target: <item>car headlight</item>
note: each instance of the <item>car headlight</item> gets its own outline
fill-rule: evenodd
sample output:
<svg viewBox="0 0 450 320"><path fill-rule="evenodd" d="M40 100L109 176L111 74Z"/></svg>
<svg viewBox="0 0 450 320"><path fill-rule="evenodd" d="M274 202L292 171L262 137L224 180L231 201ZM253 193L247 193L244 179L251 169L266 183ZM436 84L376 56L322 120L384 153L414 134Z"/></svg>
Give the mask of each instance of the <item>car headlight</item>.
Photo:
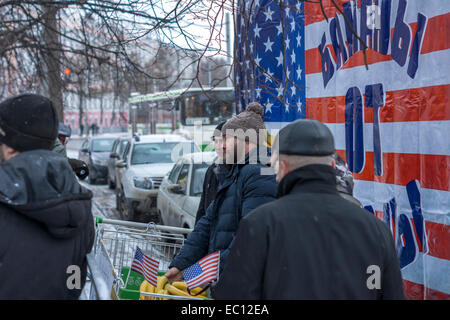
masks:
<svg viewBox="0 0 450 320"><path fill-rule="evenodd" d="M151 178L147 177L133 177L134 185L136 188L147 189L153 189L153 182Z"/></svg>

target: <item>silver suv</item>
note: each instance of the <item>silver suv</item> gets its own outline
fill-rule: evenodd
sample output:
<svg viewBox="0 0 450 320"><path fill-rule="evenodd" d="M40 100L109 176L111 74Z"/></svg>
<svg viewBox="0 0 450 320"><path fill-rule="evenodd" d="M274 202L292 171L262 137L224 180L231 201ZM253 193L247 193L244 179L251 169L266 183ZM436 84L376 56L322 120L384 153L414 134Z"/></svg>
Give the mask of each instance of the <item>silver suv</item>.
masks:
<svg viewBox="0 0 450 320"><path fill-rule="evenodd" d="M142 222L159 222L160 218L158 214L156 205L158 190L163 178L172 168L175 162L183 155L194 152L199 152L200 148L192 141L188 140L182 136L170 134L156 134L152 135L136 136L132 138L127 146L122 160L116 163L117 169L117 175L116 198L118 209L122 219L126 220Z"/></svg>

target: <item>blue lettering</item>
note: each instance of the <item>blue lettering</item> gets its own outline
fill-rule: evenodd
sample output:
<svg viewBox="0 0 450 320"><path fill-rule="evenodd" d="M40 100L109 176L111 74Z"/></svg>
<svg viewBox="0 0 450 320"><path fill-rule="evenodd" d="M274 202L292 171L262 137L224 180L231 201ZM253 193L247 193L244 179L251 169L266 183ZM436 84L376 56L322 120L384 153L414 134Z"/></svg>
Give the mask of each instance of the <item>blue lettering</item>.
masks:
<svg viewBox="0 0 450 320"><path fill-rule="evenodd" d="M410 77L414 79L416 72L418 68L418 60L420 52L421 45L425 28L426 27L427 19L425 16L420 13L418 15L418 24L417 31L414 38L413 42L412 49L407 72Z"/></svg>
<svg viewBox="0 0 450 320"><path fill-rule="evenodd" d="M343 40L342 33L337 15L331 20L330 27L330 35L335 54L336 54L337 59L336 64L336 69L339 69L347 60L348 59L345 45Z"/></svg>
<svg viewBox="0 0 450 320"><path fill-rule="evenodd" d="M329 50L328 49L325 45L326 43L326 37L324 32L321 42L321 43L318 48L321 56L322 76L323 76L324 88L325 88L330 80L333 76L334 72L334 65L333 65Z"/></svg>
<svg viewBox="0 0 450 320"><path fill-rule="evenodd" d="M399 257L400 263L400 268L402 268L414 261L416 255L416 251L414 239L411 226L408 217L404 214L400 214L398 222L398 235L396 249L397 247L397 253Z"/></svg>
<svg viewBox="0 0 450 320"><path fill-rule="evenodd" d="M408 55L410 42L411 38L411 31L409 26L403 21L405 14L407 4L406 0L399 0L399 2L392 42L392 47L391 52L393 60L397 62L400 66L404 66Z"/></svg>
<svg viewBox="0 0 450 320"><path fill-rule="evenodd" d="M345 99L345 130L346 152L346 156L347 162L351 171L357 173L361 172L364 166L365 158L363 134L363 128L364 118L362 101L362 97L360 91L357 87L352 87L347 92Z"/></svg>
<svg viewBox="0 0 450 320"><path fill-rule="evenodd" d="M401 66L404 66L410 52L411 52L408 65L407 74L412 78L414 78L418 68L420 51L427 23L427 17L420 13L418 13L417 23L418 27L413 40L410 26L404 20L407 4L407 0L398 0L398 9L396 15L394 29L391 42L391 16L392 0L361 0L359 35L360 37L368 47L384 55L389 54L389 47L391 46L391 52L392 59ZM345 24L345 42L343 39L343 29L341 29L339 19L337 15L331 20L329 32L333 48L336 55L336 70L346 63L348 59L363 48L363 44L358 39L352 31L352 28L358 35L357 16L357 4L354 0L350 0L342 5L343 13L349 22ZM324 34L318 48L321 55L322 73L325 87L334 75L334 65L330 54L330 50L326 47L326 35ZM380 25L379 29L372 29L367 24L368 7L375 5L380 8Z"/></svg>
<svg viewBox="0 0 450 320"><path fill-rule="evenodd" d="M373 215L375 215L375 210L374 212L373 206L369 205L368 206L364 206L364 210L365 209Z"/></svg>
<svg viewBox="0 0 450 320"><path fill-rule="evenodd" d="M384 204L383 209L383 221L387 224L391 231L393 236L394 243L395 243L396 237L395 231L396 215L396 210L397 206L395 198L392 198L389 202Z"/></svg>
<svg viewBox="0 0 450 320"><path fill-rule="evenodd" d="M343 4L343 9L344 13L348 19L349 22L354 31L357 33L358 28L357 27L356 3L352 1ZM345 26L346 32L346 38L348 43L348 47L349 47L348 53L350 57L354 55L355 53L359 51L359 41L355 35L352 32L350 28L346 22Z"/></svg>
<svg viewBox="0 0 450 320"><path fill-rule="evenodd" d="M417 237L416 238L420 252L427 252L427 243L426 239L425 230L424 219L422 214L421 205L420 194L417 181L414 180L409 182L406 186L407 193L411 209L412 210L413 222Z"/></svg>
<svg viewBox="0 0 450 320"><path fill-rule="evenodd" d="M378 176L382 176L382 171L383 167L382 162L381 137L380 133L379 116L379 108L384 106L384 95L383 86L380 82L379 84L367 85L365 88L365 106L368 108L373 108L374 119L373 122L373 133L374 155L374 173Z"/></svg>
<svg viewBox="0 0 450 320"><path fill-rule="evenodd" d="M361 0L360 21L360 37L366 44L368 48L372 48L371 42L372 30L367 27L367 6L371 6L372 4L372 0Z"/></svg>
<svg viewBox="0 0 450 320"><path fill-rule="evenodd" d="M406 189L411 209L412 209L412 220L404 213L399 214L397 223L397 206L395 197L383 205L383 221L388 225L391 230L400 262L401 269L414 261L417 255L416 244L420 252L427 253L428 249L423 215L421 209L420 194L418 182L414 180L406 184ZM365 206L366 209L372 206Z"/></svg>
<svg viewBox="0 0 450 320"><path fill-rule="evenodd" d="M377 45L374 45L374 49L384 55L388 54L390 35L390 22L391 4L391 0L382 0L380 9L381 13L381 29L374 32L374 43Z"/></svg>

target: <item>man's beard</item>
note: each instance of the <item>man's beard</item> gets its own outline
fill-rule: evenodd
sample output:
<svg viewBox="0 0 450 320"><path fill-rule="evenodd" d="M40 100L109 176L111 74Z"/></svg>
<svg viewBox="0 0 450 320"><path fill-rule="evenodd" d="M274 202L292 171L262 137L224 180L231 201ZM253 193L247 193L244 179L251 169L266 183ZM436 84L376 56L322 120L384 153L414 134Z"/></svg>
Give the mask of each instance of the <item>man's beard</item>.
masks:
<svg viewBox="0 0 450 320"><path fill-rule="evenodd" d="M234 164L243 163L245 156L245 143L241 142L242 141L238 141L234 144L233 149L233 153L227 151L230 149L227 149L226 156L226 164Z"/></svg>

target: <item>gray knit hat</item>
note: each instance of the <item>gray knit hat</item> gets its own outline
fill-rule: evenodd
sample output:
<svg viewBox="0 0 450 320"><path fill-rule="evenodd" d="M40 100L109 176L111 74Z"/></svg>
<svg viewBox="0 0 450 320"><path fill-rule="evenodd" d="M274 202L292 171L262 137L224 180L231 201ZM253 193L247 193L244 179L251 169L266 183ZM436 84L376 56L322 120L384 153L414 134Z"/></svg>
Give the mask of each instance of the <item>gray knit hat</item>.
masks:
<svg viewBox="0 0 450 320"><path fill-rule="evenodd" d="M251 142L258 143L258 140L254 141L252 138L252 135L244 135L250 130L256 133L257 138L261 130L265 131L265 126L262 118L264 114L264 109L259 102L251 102L244 111L235 116L234 116L225 123L222 128L222 134L225 135L229 134L231 130L235 132L235 137L241 138L240 132L244 131L243 137L247 137ZM261 143L265 141L260 141ZM264 137L266 136L264 133Z"/></svg>

